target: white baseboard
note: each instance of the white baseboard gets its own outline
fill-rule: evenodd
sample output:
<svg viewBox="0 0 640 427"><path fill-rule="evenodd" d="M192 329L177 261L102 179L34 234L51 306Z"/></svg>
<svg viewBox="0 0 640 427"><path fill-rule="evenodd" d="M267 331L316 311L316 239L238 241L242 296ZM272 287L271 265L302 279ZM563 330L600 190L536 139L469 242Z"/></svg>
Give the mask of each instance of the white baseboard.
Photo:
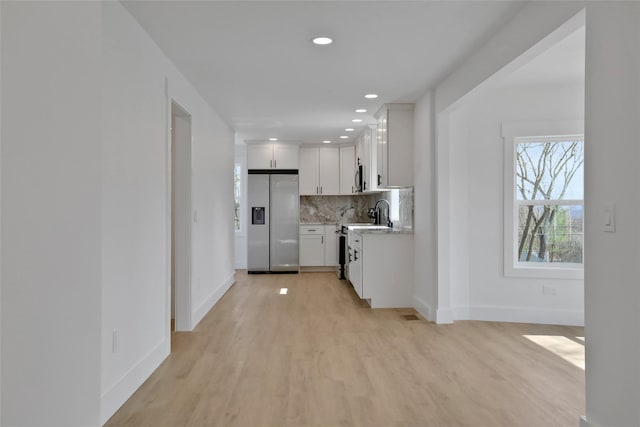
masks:
<svg viewBox="0 0 640 427"><path fill-rule="evenodd" d="M436 323L441 324L448 324L453 323L454 318L453 315L453 310L450 308L441 308L443 309L438 308L436 312Z"/></svg>
<svg viewBox="0 0 640 427"><path fill-rule="evenodd" d="M473 320L524 323L546 324L576 326L584 326L584 311L542 309L523 307L483 306L461 306L453 308L453 320Z"/></svg>
<svg viewBox="0 0 640 427"><path fill-rule="evenodd" d="M418 297L414 295L413 300L414 298L414 309L423 317L427 320L434 322L435 320L435 316L433 316L433 310L425 301Z"/></svg>
<svg viewBox="0 0 640 427"><path fill-rule="evenodd" d="M170 353L170 340L165 338L137 363L103 393L101 397L100 419L101 425L105 424L108 420L133 394L159 366Z"/></svg>
<svg viewBox="0 0 640 427"><path fill-rule="evenodd" d="M596 424L587 420L586 416L581 416L580 419L580 427L598 427L600 426Z"/></svg>
<svg viewBox="0 0 640 427"><path fill-rule="evenodd" d="M201 305L194 310L192 316L192 329L196 327L197 325L204 317L209 311L222 297L233 284L235 281L235 270L228 279L224 281L221 285L210 294Z"/></svg>

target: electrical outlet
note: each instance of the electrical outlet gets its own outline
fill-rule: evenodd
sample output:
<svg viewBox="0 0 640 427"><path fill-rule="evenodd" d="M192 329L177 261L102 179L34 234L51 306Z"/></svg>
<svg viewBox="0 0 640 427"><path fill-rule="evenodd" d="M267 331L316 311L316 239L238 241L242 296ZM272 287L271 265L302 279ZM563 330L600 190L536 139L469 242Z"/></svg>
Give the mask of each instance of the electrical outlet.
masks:
<svg viewBox="0 0 640 427"><path fill-rule="evenodd" d="M549 286L544 286L543 284L542 292L543 290L543 295L551 295L555 296L556 294L556 288Z"/></svg>

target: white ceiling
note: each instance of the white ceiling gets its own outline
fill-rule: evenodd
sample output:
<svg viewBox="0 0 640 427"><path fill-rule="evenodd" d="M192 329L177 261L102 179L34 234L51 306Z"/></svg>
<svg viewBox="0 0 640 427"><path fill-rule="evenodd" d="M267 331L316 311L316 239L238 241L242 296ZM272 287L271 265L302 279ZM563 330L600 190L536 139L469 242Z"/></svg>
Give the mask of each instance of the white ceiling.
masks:
<svg viewBox="0 0 640 427"><path fill-rule="evenodd" d="M317 143L327 139L337 142L350 142L366 122L374 123L372 115L385 102L414 102L429 87L437 83L513 16L525 3L521 1L281 1L122 1L126 7L215 110L246 140L265 140L270 137L306 143ZM335 41L332 46L316 47L310 41L314 35L330 35ZM378 100L364 100L363 95L372 92L380 94ZM368 114L355 114L355 108L368 108ZM358 116L365 121L358 125L350 121ZM356 132L345 134L346 127L355 127ZM350 135L350 140L339 140L339 135Z"/></svg>

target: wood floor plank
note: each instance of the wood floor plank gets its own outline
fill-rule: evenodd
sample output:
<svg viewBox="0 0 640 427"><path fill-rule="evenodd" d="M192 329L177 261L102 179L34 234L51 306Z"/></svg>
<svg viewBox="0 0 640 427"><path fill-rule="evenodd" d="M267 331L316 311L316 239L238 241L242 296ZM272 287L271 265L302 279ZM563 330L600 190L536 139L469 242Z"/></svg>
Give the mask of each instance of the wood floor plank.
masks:
<svg viewBox="0 0 640 427"><path fill-rule="evenodd" d="M191 333L173 332L171 355L106 425L111 426L469 426L477 427L522 426L575 426L584 411L584 371L555 353L531 340L527 336L558 337L583 352L583 328L555 326L466 321L448 325L436 325L421 319L408 321L403 315L416 313L411 310L370 310L346 282L337 280L334 273L307 273L296 275L248 275L240 270L234 285ZM279 295L282 287L289 289L287 295Z"/></svg>

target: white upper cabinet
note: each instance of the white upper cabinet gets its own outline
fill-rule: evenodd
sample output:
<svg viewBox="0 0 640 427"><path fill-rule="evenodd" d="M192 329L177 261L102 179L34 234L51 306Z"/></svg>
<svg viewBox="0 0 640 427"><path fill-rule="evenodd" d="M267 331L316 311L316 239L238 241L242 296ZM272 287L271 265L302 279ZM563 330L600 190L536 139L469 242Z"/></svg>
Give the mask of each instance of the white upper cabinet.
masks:
<svg viewBox="0 0 640 427"><path fill-rule="evenodd" d="M340 147L340 194L351 194L356 192L355 183L356 164L355 157L356 150L354 146L348 146L344 147Z"/></svg>
<svg viewBox="0 0 640 427"><path fill-rule="evenodd" d="M299 169L299 148L297 145L287 144L273 144L274 156L274 168L281 169Z"/></svg>
<svg viewBox="0 0 640 427"><path fill-rule="evenodd" d="M339 189L340 184L339 167L339 148L335 147L321 147L319 150L319 175L320 195L336 195L340 194Z"/></svg>
<svg viewBox="0 0 640 427"><path fill-rule="evenodd" d="M272 168L273 164L273 144L258 144L256 145L248 145L247 150L247 155L248 169L268 169Z"/></svg>
<svg viewBox="0 0 640 427"><path fill-rule="evenodd" d="M395 186L413 186L413 116L414 104L384 104L376 115L378 122L376 152L377 175L376 179L378 187Z"/></svg>
<svg viewBox="0 0 640 427"><path fill-rule="evenodd" d="M362 191L371 191L377 188L376 140L377 125L367 125L360 134L356 140L356 165L362 165L363 171L363 186Z"/></svg>
<svg viewBox="0 0 640 427"><path fill-rule="evenodd" d="M336 147L304 147L299 149L299 186L301 195L335 195L339 194L339 149Z"/></svg>
<svg viewBox="0 0 640 427"><path fill-rule="evenodd" d="M252 144L247 146L247 155L248 169L298 169L298 146L290 144Z"/></svg>
<svg viewBox="0 0 640 427"><path fill-rule="evenodd" d="M319 194L319 152L318 148L301 147L299 151L299 189L300 195L314 195Z"/></svg>

